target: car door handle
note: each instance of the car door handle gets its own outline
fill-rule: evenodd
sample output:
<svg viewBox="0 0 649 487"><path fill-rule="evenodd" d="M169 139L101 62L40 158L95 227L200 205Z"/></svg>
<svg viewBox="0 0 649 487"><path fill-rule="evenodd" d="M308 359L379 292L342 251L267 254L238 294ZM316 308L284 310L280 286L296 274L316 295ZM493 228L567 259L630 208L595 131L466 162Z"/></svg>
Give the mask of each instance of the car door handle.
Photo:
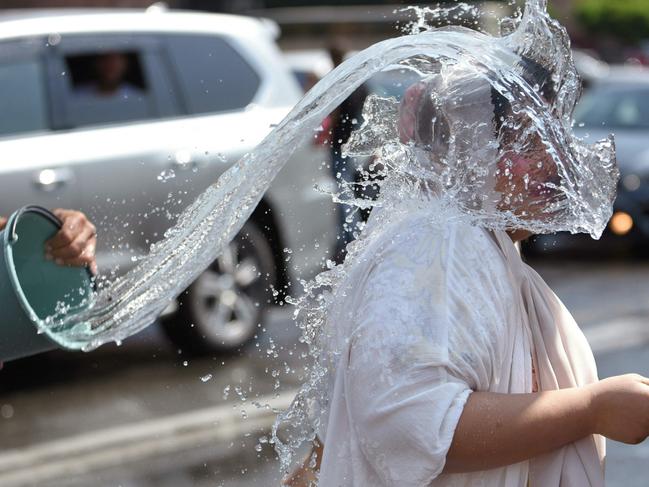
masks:
<svg viewBox="0 0 649 487"><path fill-rule="evenodd" d="M176 168L190 168L195 166L194 156L191 151L187 150L179 150L174 153L172 160L172 165Z"/></svg>
<svg viewBox="0 0 649 487"><path fill-rule="evenodd" d="M198 168L205 165L205 159L189 150L178 150L172 157L172 167L176 169L190 169Z"/></svg>
<svg viewBox="0 0 649 487"><path fill-rule="evenodd" d="M73 181L73 174L71 170L66 168L49 168L47 169L43 169L37 172L34 177L34 185L43 191L52 191Z"/></svg>

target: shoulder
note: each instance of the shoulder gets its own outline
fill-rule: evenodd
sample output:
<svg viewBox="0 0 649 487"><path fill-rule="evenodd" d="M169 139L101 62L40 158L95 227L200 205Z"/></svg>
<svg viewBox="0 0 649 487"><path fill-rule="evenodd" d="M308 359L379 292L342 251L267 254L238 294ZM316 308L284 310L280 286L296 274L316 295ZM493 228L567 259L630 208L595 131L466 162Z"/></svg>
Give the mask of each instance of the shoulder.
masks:
<svg viewBox="0 0 649 487"><path fill-rule="evenodd" d="M488 230L462 222L447 222L441 225L424 212L410 215L391 225L382 232L378 244L373 246L370 257L374 260L373 271L377 273L398 269L402 272L418 272L423 270L455 274L454 277L470 279L479 275L499 274L505 270L505 263L501 252Z"/></svg>
<svg viewBox="0 0 649 487"><path fill-rule="evenodd" d="M506 262L497 244L488 230L463 223L448 223L442 226L435 223L430 215L420 214L409 216L385 229L366 255L367 265L364 280L354 280L360 287L360 296L368 313L383 312L388 309L397 316L408 316L414 313L437 314L443 307L453 314L458 309L470 308L478 312L487 308L503 312L513 304L514 292Z"/></svg>

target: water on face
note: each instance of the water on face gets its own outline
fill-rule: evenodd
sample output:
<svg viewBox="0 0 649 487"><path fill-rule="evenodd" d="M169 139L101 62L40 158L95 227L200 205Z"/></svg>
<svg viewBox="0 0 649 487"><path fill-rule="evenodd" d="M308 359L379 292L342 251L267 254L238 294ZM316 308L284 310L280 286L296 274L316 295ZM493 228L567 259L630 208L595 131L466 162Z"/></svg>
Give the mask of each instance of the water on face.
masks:
<svg viewBox="0 0 649 487"><path fill-rule="evenodd" d="M219 256L250 216L267 188L301 141L314 136L324 118L365 81L384 70L405 73L414 80L400 100L371 95L366 102L362 124L344 147L348 154L370 159L362 181L344 186L333 198L360 208L379 206L388 212L407 205L435 205L431 217L443 222L450 218L464 218L488 228L523 228L539 234L558 231L585 232L598 238L610 216L617 178L612 138L590 146L574 138L571 130L572 114L580 89L565 31L547 16L545 0L528 0L524 15L517 14L501 23L499 36L464 27L431 28L428 22L450 17L471 25L478 14L473 6L460 3L444 10L418 9L416 19L407 26L407 35L377 43L349 59L321 80L253 151L243 157L179 215L177 222L130 273L103 286L82 315L50 317L41 324L63 345L88 351L108 341L120 341L147 326ZM327 367L323 365L319 334L337 284L350 271L368 238L357 228L361 237L350 245L345 263L328 269L306 285L300 298L291 300L314 364L292 407L279 416L272 439L286 469L295 451L305 442L315 438L321 410L327 410ZM377 201L370 201L362 196L364 189L380 193Z"/></svg>
<svg viewBox="0 0 649 487"><path fill-rule="evenodd" d="M573 65L566 33L546 16L544 2L528 2L524 18L504 19L501 38L455 28L441 30L427 29L425 18L448 17L448 13L420 8L418 18L410 24L411 35L396 42L426 39L419 53L395 60L389 69L415 72L419 78L405 92L401 100L371 95L365 103L362 123L344 147L348 156L366 157L370 162L360 182L343 184L343 191L333 196L364 209L368 204L381 208L382 219L416 208L430 207L430 218L442 225L452 219L462 219L474 224L496 229L522 228L538 234L563 231L588 233L598 239L610 216L618 177L612 138L589 146L572 136L572 113L580 91L580 81ZM310 372L290 408L279 415L273 430L273 440L284 470L289 471L301 446L325 432L336 364L350 337L332 319L344 298L356 267L372 256L363 252L376 239L380 238L385 222L368 226L349 247L345 262L328 270L306 285L304 294L291 301L311 354ZM359 197L367 186L379 186L380 196L371 202Z"/></svg>

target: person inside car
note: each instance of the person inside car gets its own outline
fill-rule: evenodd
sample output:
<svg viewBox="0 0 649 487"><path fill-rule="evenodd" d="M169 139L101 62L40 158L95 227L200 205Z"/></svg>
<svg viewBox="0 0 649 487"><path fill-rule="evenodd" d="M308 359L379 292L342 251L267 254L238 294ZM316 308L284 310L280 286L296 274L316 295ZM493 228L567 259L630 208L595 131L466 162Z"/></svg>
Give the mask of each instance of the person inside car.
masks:
<svg viewBox="0 0 649 487"><path fill-rule="evenodd" d="M76 88L76 92L77 96L90 97L109 98L113 97L123 99L133 96L141 96L143 93L141 89L130 82L127 78L130 63L128 56L120 52L108 52L103 54L96 56L92 65L93 71L93 75L90 83L84 84Z"/></svg>

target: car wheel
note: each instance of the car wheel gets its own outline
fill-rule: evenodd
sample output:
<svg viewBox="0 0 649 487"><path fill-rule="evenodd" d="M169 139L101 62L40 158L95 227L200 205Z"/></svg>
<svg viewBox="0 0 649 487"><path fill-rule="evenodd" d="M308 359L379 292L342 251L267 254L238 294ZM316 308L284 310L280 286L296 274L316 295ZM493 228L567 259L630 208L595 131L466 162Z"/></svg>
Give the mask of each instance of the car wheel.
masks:
<svg viewBox="0 0 649 487"><path fill-rule="evenodd" d="M258 331L264 309L268 306L271 298L271 285L275 284L276 271L272 249L264 233L253 222L247 222L240 232L217 260L199 276L178 299L179 308L175 315L162 321L163 328L171 340L184 352L199 354L229 352L237 350L249 343Z"/></svg>

